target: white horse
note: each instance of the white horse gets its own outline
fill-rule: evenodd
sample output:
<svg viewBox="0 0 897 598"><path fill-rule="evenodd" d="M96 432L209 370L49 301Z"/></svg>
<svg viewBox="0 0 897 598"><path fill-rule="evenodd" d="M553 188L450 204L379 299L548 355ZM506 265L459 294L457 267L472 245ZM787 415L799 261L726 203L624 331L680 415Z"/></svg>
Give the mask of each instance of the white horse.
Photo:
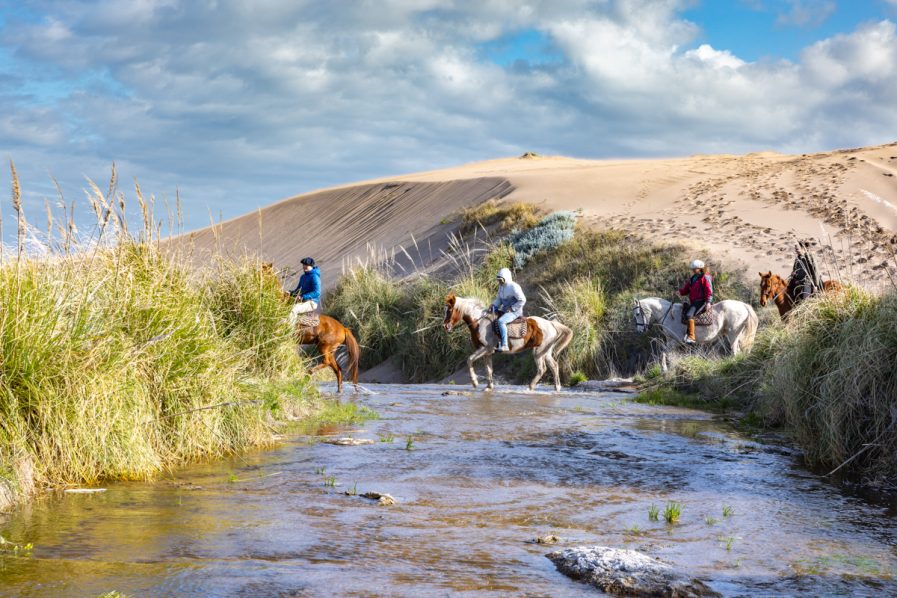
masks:
<svg viewBox="0 0 897 598"><path fill-rule="evenodd" d="M473 363L482 358L486 366L487 390L494 389L492 358L498 339L489 320L483 317L485 308L477 299L457 297L452 293L446 297L443 327L448 333L462 321L468 326L475 351L467 360L472 384L475 389L479 385ZM546 364L551 370L553 375L555 390L561 391L558 365L556 357L572 340L573 332L570 328L558 322L538 317L527 317L528 327L526 336L522 339L509 339L510 354L516 354L532 348L537 371L528 387L533 391L546 371Z"/></svg>
<svg viewBox="0 0 897 598"><path fill-rule="evenodd" d="M701 345L713 343L722 337L726 339L733 355L751 349L758 327L758 316L749 304L734 300L725 300L713 305L714 322L707 326L697 326L695 330L696 344ZM665 339L661 355L661 367L665 373L668 369L667 354L678 344L683 346L687 328L681 321L682 304L678 302L674 303L658 297L636 300L633 309L636 328L639 333L645 333L650 325L655 323L660 325L664 333Z"/></svg>

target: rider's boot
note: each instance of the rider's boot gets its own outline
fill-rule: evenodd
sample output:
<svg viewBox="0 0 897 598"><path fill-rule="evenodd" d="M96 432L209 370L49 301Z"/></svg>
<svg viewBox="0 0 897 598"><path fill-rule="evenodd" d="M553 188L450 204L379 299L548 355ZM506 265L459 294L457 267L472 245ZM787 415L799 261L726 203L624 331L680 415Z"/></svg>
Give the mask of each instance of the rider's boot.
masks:
<svg viewBox="0 0 897 598"><path fill-rule="evenodd" d="M696 344L695 331L695 324L694 319L689 319L687 322L687 334L684 339L685 343L690 344Z"/></svg>
<svg viewBox="0 0 897 598"><path fill-rule="evenodd" d="M510 350L508 345L507 334L507 330L506 326L501 323L499 324L500 334L500 343L496 350L496 351L501 352L506 352Z"/></svg>

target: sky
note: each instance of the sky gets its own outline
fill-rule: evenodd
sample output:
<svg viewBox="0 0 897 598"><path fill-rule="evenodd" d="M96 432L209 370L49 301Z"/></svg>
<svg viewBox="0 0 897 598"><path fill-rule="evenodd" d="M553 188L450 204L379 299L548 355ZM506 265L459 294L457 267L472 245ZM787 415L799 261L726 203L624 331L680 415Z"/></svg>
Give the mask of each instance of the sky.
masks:
<svg viewBox="0 0 897 598"><path fill-rule="evenodd" d="M187 230L249 212L283 198L326 186L520 154L526 151L588 158L665 156L771 150L796 153L897 142L897 0L0 0L0 156L14 161L22 183L27 213L42 215L45 202L58 203L55 178L68 201L83 201L88 178L105 188L113 160L124 191L137 179L144 192L171 202L180 194ZM9 215L9 201L0 195L3 211Z"/></svg>

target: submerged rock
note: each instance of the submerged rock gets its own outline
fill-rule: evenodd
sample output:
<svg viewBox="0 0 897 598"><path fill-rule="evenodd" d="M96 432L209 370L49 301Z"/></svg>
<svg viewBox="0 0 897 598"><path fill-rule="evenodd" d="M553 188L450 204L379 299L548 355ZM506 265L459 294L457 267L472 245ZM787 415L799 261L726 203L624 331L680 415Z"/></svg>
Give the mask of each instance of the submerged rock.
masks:
<svg viewBox="0 0 897 598"><path fill-rule="evenodd" d="M366 492L360 495L363 496L361 497L373 500L377 500L380 505L384 506L388 506L395 505L397 501L396 502L395 498L388 494L383 494L376 492Z"/></svg>
<svg viewBox="0 0 897 598"><path fill-rule="evenodd" d="M636 389L633 387L634 382L632 378L612 378L604 380L588 380L581 382L572 388L572 390L590 392L632 392Z"/></svg>
<svg viewBox="0 0 897 598"><path fill-rule="evenodd" d="M353 446L374 444L376 442L370 439L359 439L348 437L343 438L325 439L321 441L324 443L341 446Z"/></svg>
<svg viewBox="0 0 897 598"><path fill-rule="evenodd" d="M559 571L572 578L589 583L607 593L624 596L680 598L721 596L702 582L675 571L670 565L637 551L598 546L570 548L545 555L555 564Z"/></svg>
<svg viewBox="0 0 897 598"><path fill-rule="evenodd" d="M533 539L532 542L538 544L543 544L548 545L555 544L561 541L558 536L549 534L551 535L540 536Z"/></svg>

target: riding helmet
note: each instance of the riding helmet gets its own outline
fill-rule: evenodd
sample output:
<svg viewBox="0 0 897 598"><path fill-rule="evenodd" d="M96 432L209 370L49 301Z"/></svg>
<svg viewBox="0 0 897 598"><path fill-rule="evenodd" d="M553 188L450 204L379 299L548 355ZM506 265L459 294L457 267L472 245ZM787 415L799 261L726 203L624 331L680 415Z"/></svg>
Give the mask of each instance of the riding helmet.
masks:
<svg viewBox="0 0 897 598"><path fill-rule="evenodd" d="M704 269L705 265L703 261L696 259L691 262L690 267L692 269Z"/></svg>
<svg viewBox="0 0 897 598"><path fill-rule="evenodd" d="M309 257L305 257L299 262L304 266L314 266L315 262L313 258Z"/></svg>

